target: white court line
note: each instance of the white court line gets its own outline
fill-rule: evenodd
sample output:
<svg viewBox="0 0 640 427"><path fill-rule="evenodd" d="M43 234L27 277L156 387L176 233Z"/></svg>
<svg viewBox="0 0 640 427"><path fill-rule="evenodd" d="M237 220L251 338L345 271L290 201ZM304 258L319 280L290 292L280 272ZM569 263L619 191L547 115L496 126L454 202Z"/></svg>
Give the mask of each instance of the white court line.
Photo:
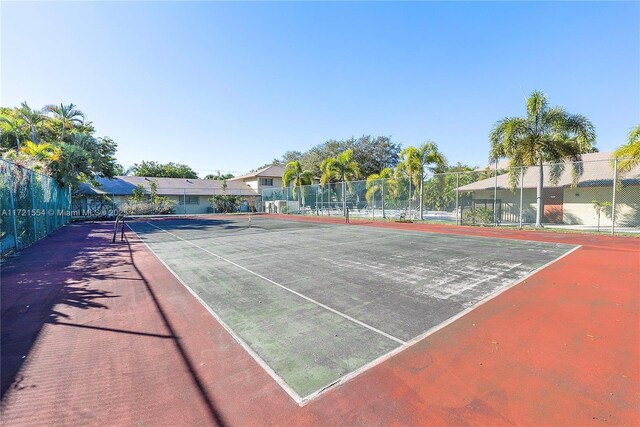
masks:
<svg viewBox="0 0 640 427"><path fill-rule="evenodd" d="M554 259L534 270L525 276L516 280L507 286L499 289L485 297L484 299L442 322L419 335L397 348L364 365L356 370L352 371L318 391L306 396L299 406L304 406L311 400L320 396L336 385L343 384L351 379L385 361L445 327L452 323L493 299L506 291L523 282L535 274L574 252L583 246L579 245L559 257Z"/></svg>
<svg viewBox="0 0 640 427"><path fill-rule="evenodd" d="M285 382L254 350L238 335L233 331L211 307L189 286L183 281L180 277L144 240L128 223L128 227L147 248L158 260L196 299L223 327L241 346L276 382L294 401L300 405L304 402L305 398L302 397Z"/></svg>
<svg viewBox="0 0 640 427"><path fill-rule="evenodd" d="M183 238L151 223L146 223L158 229L215 257L239 268L255 276L279 287L304 299L331 312L381 335L402 345L406 342L389 334L330 307L316 300L287 287L278 283L247 268L208 250L191 241L183 239Z"/></svg>
<svg viewBox="0 0 640 427"><path fill-rule="evenodd" d="M236 335L225 322L187 285L178 276L130 226L129 227L160 261L196 298L222 325L241 345L298 404L302 407L337 386L345 383L366 371L376 366L412 346L459 319L503 293L526 280L530 277L582 247L582 245L578 245L567 252L534 270L525 276L516 280L512 283L493 292L480 301L419 335L407 342L399 341L403 344L355 370L350 372L330 383L321 389L306 396L301 397L246 344L240 337ZM206 250L163 229L152 224L148 224L195 246L219 258L221 257ZM251 273L288 290L287 288L252 272ZM292 291L306 299L307 297ZM233 265L238 265L230 261Z"/></svg>

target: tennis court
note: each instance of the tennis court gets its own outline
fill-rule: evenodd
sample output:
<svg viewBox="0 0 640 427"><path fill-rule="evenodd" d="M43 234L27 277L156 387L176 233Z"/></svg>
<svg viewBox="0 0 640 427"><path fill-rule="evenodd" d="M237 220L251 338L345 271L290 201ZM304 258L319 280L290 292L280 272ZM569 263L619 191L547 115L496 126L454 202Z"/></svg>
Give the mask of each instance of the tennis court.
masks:
<svg viewBox="0 0 640 427"><path fill-rule="evenodd" d="M228 330L293 399L302 404L337 383L345 381L407 347L575 249L577 245L397 230L363 226L283 220L264 216L215 218L139 218L126 223L173 273Z"/></svg>

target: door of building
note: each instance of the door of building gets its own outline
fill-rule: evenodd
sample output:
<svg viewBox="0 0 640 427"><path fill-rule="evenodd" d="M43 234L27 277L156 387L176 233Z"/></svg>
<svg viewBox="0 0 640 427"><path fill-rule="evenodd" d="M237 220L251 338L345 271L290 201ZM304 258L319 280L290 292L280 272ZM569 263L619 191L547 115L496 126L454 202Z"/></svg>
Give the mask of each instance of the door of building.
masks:
<svg viewBox="0 0 640 427"><path fill-rule="evenodd" d="M552 223L563 223L563 188L556 187L554 188L543 188L543 202L544 208L543 213L545 222Z"/></svg>

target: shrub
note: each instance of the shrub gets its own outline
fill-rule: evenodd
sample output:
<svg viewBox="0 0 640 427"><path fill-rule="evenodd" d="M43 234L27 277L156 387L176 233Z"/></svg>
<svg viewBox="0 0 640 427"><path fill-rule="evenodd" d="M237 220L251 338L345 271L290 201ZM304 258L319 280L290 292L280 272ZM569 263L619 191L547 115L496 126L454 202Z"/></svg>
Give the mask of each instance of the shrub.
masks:
<svg viewBox="0 0 640 427"><path fill-rule="evenodd" d="M233 195L215 195L208 199L210 203L215 212L228 213L236 212L240 210L240 206L244 203L246 203L246 197Z"/></svg>
<svg viewBox="0 0 640 427"><path fill-rule="evenodd" d="M481 207L477 208L471 208L463 211L462 220L463 224L476 225L486 225L493 224L494 220L493 215L493 211L488 208Z"/></svg>

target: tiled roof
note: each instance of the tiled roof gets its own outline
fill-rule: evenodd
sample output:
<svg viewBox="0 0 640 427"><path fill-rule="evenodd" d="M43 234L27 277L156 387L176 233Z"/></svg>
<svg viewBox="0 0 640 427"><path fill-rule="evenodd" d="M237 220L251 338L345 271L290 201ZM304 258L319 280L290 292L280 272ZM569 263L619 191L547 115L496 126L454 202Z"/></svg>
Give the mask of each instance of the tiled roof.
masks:
<svg viewBox="0 0 640 427"><path fill-rule="evenodd" d="M230 179L229 181L235 181L242 180L250 178L258 177L281 178L284 173L284 168L277 166L270 166L259 170L243 175L236 177Z"/></svg>
<svg viewBox="0 0 640 427"><path fill-rule="evenodd" d="M87 183L81 185L78 193L90 195L97 195L101 194L112 195L130 195L133 190L142 184L148 192L152 181L157 182L158 186L157 193L162 196L179 195L206 195L223 194L222 184L222 180L185 179L183 178L153 178L130 176L118 176L113 179L101 178L97 178L99 186L95 187ZM257 195L258 193L244 182L227 180L226 194L233 195Z"/></svg>
<svg viewBox="0 0 640 427"><path fill-rule="evenodd" d="M613 181L612 153L591 153L582 155L583 161L578 163L582 168L582 173L579 178L578 183L578 187L593 186L611 186ZM550 179L550 165L545 165L543 170L545 187L568 187L572 185L573 181L572 173L573 163L566 163L560 178L556 183L552 183ZM459 191L468 191L493 189L495 184L495 177L492 177L459 187ZM527 168L524 174L523 181L523 188L536 188L538 183L539 175L538 168L534 166ZM624 175L623 183L636 185L640 183L640 165L628 173ZM509 175L508 174L502 174L497 177L497 189L507 189L511 188L509 184Z"/></svg>

